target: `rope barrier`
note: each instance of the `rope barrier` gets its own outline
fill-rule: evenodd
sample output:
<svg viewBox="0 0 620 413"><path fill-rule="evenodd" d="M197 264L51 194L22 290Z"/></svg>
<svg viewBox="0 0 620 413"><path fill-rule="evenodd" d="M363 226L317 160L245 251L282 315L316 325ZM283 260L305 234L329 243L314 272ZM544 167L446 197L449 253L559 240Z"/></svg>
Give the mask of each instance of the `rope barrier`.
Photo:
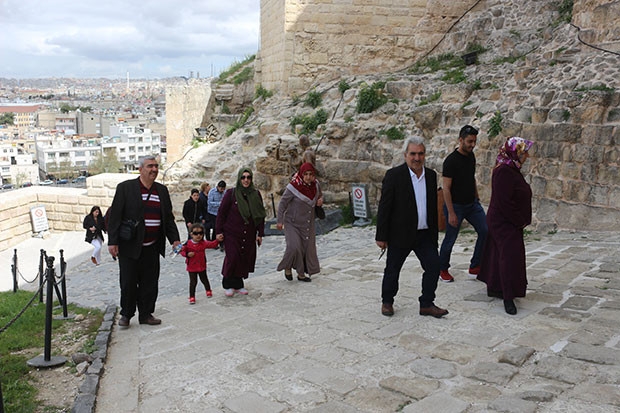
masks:
<svg viewBox="0 0 620 413"><path fill-rule="evenodd" d="M11 320L7 323L4 327L0 328L0 334L7 330L10 326L16 322L25 312L36 298L45 283L45 280L42 285L39 288L33 295L29 301L23 309Z"/></svg>

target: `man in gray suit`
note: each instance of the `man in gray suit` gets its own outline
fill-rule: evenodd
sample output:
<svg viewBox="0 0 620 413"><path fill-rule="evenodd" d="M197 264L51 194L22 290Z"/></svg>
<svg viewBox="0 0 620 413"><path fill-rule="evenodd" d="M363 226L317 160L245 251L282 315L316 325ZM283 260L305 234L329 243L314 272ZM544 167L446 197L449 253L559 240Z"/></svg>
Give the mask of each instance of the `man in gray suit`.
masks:
<svg viewBox="0 0 620 413"><path fill-rule="evenodd" d="M165 256L165 238L175 247L180 244L180 237L172 211L172 205L168 190L165 185L155 182L158 174L158 163L154 156L147 156L139 160L140 177L119 183L111 206L108 225L109 251L114 258L118 256L120 275L121 299L121 317L117 325L124 328L129 327L130 320L138 309L140 324L156 325L161 324L161 320L154 317L153 314L158 293L158 284L160 269L159 255Z"/></svg>
<svg viewBox="0 0 620 413"><path fill-rule="evenodd" d="M393 302L398 290L398 282L401 269L412 249L419 260L423 270L422 281L422 294L419 298L420 306L419 315L441 318L449 312L434 305L434 300L439 274L437 193L437 175L435 171L424 167L425 155L425 146L422 138L411 137L406 140L404 147L405 163L390 169L386 173L382 182L381 198L379 204L375 239L378 246L383 250L387 248L387 257L382 284L382 315L389 316L394 315Z"/></svg>

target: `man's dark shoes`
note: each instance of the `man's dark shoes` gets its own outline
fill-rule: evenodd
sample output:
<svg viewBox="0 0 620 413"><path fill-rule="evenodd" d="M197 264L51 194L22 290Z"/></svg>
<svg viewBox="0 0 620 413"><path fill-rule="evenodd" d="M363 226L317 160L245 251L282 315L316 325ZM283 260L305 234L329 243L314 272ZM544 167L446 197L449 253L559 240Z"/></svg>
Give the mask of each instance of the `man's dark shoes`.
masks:
<svg viewBox="0 0 620 413"><path fill-rule="evenodd" d="M393 306L392 304L384 303L383 302L381 309L381 311L382 315L386 316L390 316L394 315L394 311Z"/></svg>
<svg viewBox="0 0 620 413"><path fill-rule="evenodd" d="M513 300L504 300L504 305L506 313L507 313L511 315L515 315L517 314L517 310L516 305L515 305Z"/></svg>
<svg viewBox="0 0 620 413"><path fill-rule="evenodd" d="M158 319L154 317L152 315L147 318L139 321L140 324L157 325L161 324L161 319Z"/></svg>
<svg viewBox="0 0 620 413"><path fill-rule="evenodd" d="M447 309L442 309L434 305L433 305L429 307L421 307L419 313L420 315L427 316L432 316L436 318L440 318L449 313Z"/></svg>
<svg viewBox="0 0 620 413"><path fill-rule="evenodd" d="M121 316L118 322L118 326L124 328L128 328L130 324L130 320L129 318L125 316Z"/></svg>

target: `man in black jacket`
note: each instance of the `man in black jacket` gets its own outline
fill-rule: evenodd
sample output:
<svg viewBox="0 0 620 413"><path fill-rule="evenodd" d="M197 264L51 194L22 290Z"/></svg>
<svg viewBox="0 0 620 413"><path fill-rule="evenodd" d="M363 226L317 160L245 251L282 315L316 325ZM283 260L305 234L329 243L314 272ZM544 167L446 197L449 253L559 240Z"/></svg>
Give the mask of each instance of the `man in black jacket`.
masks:
<svg viewBox="0 0 620 413"><path fill-rule="evenodd" d="M128 328L130 321L138 308L140 324L156 325L162 322L153 315L158 292L158 284L160 269L159 255L165 256L165 238L175 247L181 243L172 210L172 205L168 190L165 185L155 182L158 174L158 163L154 156L147 156L139 160L139 179L131 179L118 184L110 210L108 229L108 248L111 255L118 258L120 275L121 299L121 317L118 323L120 327Z"/></svg>
<svg viewBox="0 0 620 413"><path fill-rule="evenodd" d="M193 223L199 223L204 225L205 221L204 222L205 217L203 215L206 209L206 205L204 203L200 198L200 193L198 189L194 188L190 192L190 197L184 203L182 213L186 226L188 230L188 239L191 238L191 231L190 229Z"/></svg>
<svg viewBox="0 0 620 413"><path fill-rule="evenodd" d="M382 315L389 316L394 315L393 302L397 293L400 270L412 249L418 258L423 269L422 282L422 294L419 298L420 306L420 315L428 315L438 318L448 314L447 310L435 306L434 302L439 273L437 197L437 176L435 171L424 167L425 155L425 146L421 137L409 137L405 143L404 148L405 163L387 171L382 182L381 198L378 209L375 243L382 249L387 249L387 257L382 284Z"/></svg>

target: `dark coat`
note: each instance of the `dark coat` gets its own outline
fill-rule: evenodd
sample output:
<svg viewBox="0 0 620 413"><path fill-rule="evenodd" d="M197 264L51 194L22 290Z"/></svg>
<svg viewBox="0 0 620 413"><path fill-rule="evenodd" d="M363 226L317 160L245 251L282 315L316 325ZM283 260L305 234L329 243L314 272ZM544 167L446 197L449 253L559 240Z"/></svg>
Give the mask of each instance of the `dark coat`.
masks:
<svg viewBox="0 0 620 413"><path fill-rule="evenodd" d="M247 278L249 273L254 272L255 266L257 248L256 239L257 236L264 237L264 219L257 224L251 219L246 224L239 211L233 188L226 191L222 199L216 220L216 234L224 234L225 256L222 269L222 275L226 277Z"/></svg>
<svg viewBox="0 0 620 413"><path fill-rule="evenodd" d="M191 223L201 223L203 218L205 219L204 213L206 209L204 202L200 198L196 203L191 197L185 201L182 212L183 217L186 224Z"/></svg>
<svg viewBox="0 0 620 413"><path fill-rule="evenodd" d="M526 272L526 260L523 236L523 229L531 223L532 213L531 203L532 191L518 168L508 165L501 165L493 170L492 181L492 193L487 215L488 232L483 253L480 272L477 278L486 283L488 291L502 294L504 299L511 299L525 296L527 283Z"/></svg>
<svg viewBox="0 0 620 413"><path fill-rule="evenodd" d="M413 249L416 240L418 220L416 201L408 166L404 162L402 165L389 169L386 173L382 182L381 196L377 214L376 241L387 241L391 245L401 248ZM438 235L437 194L437 173L431 169L425 168L425 174L427 209L427 220L432 239L437 245Z"/></svg>
<svg viewBox="0 0 620 413"><path fill-rule="evenodd" d="M112 204L109 211L108 234L109 238L108 245L119 245L119 255L123 254L135 259L139 258L145 233L144 211L140 188L139 178L127 180L118 184ZM172 210L172 204L167 187L154 181L160 199L161 217L160 238L158 244L160 255L165 256L165 238L171 243L181 240L179 234ZM139 222L136 237L129 241L119 239L119 228L122 220L131 219Z"/></svg>
<svg viewBox="0 0 620 413"><path fill-rule="evenodd" d="M83 227L86 231L85 242L91 243L93 239L98 238L104 241L103 231L105 233L105 226L104 217L100 215L96 222L93 215L89 214L85 216L83 223ZM93 232L89 229L94 226L97 229Z"/></svg>

